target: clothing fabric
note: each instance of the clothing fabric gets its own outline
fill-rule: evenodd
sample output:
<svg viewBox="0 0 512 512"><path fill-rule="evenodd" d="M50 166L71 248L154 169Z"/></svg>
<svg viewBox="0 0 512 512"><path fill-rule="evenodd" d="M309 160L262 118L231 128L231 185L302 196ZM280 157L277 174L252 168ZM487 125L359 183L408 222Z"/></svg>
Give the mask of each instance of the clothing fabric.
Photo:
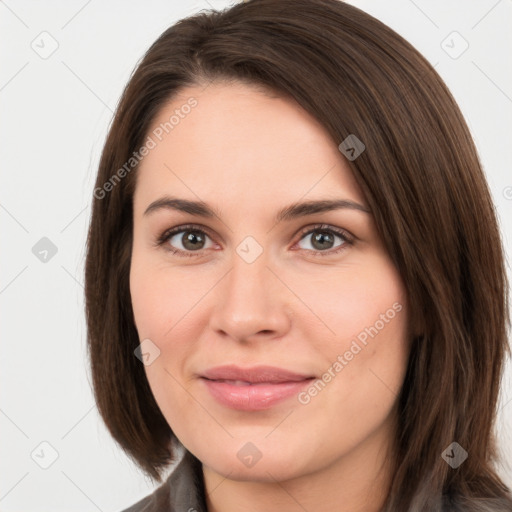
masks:
<svg viewBox="0 0 512 512"><path fill-rule="evenodd" d="M175 467L165 482L155 489L152 493L128 508L120 512L207 512L204 490L204 485L201 462L187 450L185 449L181 459Z"/></svg>

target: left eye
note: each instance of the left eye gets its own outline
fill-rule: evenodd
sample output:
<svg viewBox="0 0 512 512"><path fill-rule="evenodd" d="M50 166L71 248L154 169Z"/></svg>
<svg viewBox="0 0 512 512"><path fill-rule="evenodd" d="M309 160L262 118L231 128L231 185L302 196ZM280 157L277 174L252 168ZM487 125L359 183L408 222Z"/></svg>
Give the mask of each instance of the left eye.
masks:
<svg viewBox="0 0 512 512"><path fill-rule="evenodd" d="M302 235L301 240L305 239L306 237L310 237L312 249L305 247L301 247L304 249L325 252L331 249L340 247L350 242L347 236L343 233L336 230L325 228L317 228L312 229ZM338 245L333 247L336 237L342 241Z"/></svg>

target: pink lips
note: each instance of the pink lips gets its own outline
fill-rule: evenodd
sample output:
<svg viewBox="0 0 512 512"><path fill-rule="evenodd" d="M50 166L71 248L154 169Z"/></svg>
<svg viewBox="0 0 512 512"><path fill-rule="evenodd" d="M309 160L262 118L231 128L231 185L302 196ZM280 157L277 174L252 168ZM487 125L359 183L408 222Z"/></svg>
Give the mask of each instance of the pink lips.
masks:
<svg viewBox="0 0 512 512"><path fill-rule="evenodd" d="M223 405L236 409L248 411L264 410L285 399L298 394L303 387L311 381L314 377L310 375L299 374L275 367L265 366L258 366L245 369L232 365L212 368L202 373L201 377L212 396Z"/></svg>

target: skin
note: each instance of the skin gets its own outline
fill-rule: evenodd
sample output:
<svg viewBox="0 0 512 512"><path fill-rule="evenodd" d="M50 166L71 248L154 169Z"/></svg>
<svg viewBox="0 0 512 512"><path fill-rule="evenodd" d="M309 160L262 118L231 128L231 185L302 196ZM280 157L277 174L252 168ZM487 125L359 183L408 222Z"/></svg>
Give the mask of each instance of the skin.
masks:
<svg viewBox="0 0 512 512"><path fill-rule="evenodd" d="M136 325L141 341L148 338L160 349L160 355L145 369L152 392L162 412L179 441L202 462L209 511L377 511L382 504L391 479L390 464L396 414L396 400L404 378L408 354L407 304L404 286L380 238L372 214L343 208L277 223L273 220L278 210L297 201L343 198L368 207L346 159L322 126L292 100L267 94L247 84L214 82L208 86L187 87L161 110L149 131L155 129L193 96L199 104L141 161L134 197L134 233L130 285ZM264 411L238 411L214 400L198 374L209 367L232 363L244 367L266 364L321 378L363 330L373 325L397 302L401 308L353 358L305 405L294 396ZM217 209L220 217L206 218L165 208L144 215L147 206L164 195L205 202ZM159 246L155 242L164 231L190 223L205 228L204 241L195 246L183 245L183 231ZM354 242L349 245L337 236L321 247L305 229L319 223L348 231ZM264 252L250 265L235 250L248 235L255 239ZM249 441L261 452L261 459L250 468L241 462L236 453ZM195 255L181 256L164 249L171 245Z"/></svg>

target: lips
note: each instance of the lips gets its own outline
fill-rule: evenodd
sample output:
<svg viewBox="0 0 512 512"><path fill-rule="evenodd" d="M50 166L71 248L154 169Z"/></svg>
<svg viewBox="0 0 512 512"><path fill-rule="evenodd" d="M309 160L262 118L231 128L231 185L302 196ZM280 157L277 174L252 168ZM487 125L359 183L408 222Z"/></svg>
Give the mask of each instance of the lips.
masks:
<svg viewBox="0 0 512 512"><path fill-rule="evenodd" d="M201 378L212 396L221 404L231 408L248 411L255 411L269 408L299 393L315 376L297 373L280 368L268 366L258 366L244 369L233 365L210 368L201 374Z"/></svg>

